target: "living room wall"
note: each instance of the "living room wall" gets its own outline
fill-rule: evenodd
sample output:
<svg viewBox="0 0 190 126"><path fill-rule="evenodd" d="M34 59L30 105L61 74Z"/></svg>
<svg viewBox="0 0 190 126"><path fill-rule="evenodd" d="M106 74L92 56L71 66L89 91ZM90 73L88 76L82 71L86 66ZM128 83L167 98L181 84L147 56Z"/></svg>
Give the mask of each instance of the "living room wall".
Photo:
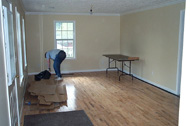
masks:
<svg viewBox="0 0 190 126"><path fill-rule="evenodd" d="M181 10L184 10L185 6L184 3L177 4L168 6L155 9L123 15L121 17L121 25L120 23L121 29L120 33L121 44L120 42L121 49L121 53L127 55L132 56L136 56L140 57L140 60L132 64L132 72L135 76L152 84L162 88L176 94L177 90L176 86L177 70L178 48L179 35L180 13Z"/></svg>
<svg viewBox="0 0 190 126"><path fill-rule="evenodd" d="M83 15L39 15L34 15L28 14L30 15L26 15L26 34L28 62L28 69L29 73L34 73L39 72L47 68L46 61L44 57L45 52L54 48L54 20L71 20L76 22L76 59L72 60L73 59L66 59L62 64L61 68L62 72L90 71L97 71L104 70L107 65L107 59L101 55L111 53L120 53L120 16L105 16Z"/></svg>

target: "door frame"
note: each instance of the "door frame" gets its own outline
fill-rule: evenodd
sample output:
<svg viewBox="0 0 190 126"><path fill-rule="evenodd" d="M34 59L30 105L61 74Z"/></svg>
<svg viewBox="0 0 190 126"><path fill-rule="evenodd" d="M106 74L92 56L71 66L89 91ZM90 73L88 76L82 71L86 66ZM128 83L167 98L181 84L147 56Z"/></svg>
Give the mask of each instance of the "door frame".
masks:
<svg viewBox="0 0 190 126"><path fill-rule="evenodd" d="M176 94L179 95L180 95L181 79L182 62L183 47L183 43L184 29L184 24L185 14L185 10L181 10L180 13L180 20L179 29L179 33L178 48L178 54L177 65L177 69L176 84Z"/></svg>
<svg viewBox="0 0 190 126"><path fill-rule="evenodd" d="M5 35L4 30L4 26L3 11L2 0L0 0L0 21L1 19L0 23L1 27L0 25L1 30L0 28L0 33L2 36L2 45L3 45L2 49L4 57L3 56L4 65L6 65L6 58L5 51L6 53L5 48L5 42L4 33ZM11 126L11 122L10 107L9 97L8 84L8 77L6 76L7 70L5 66L4 68L5 72L4 70L5 78L5 86L6 90L5 88L6 92L7 102L8 108L7 106L8 111L8 115L9 119L8 118L9 122L9 126Z"/></svg>

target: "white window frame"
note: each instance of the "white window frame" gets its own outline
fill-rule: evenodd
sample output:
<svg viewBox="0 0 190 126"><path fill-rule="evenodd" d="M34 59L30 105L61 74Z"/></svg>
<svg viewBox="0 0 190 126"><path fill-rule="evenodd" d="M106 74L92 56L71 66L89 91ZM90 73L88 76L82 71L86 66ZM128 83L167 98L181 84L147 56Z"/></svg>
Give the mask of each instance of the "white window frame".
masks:
<svg viewBox="0 0 190 126"><path fill-rule="evenodd" d="M9 44L8 29L8 21L7 12L7 8L3 6L3 11L4 19L3 17L4 23L3 21L4 25L4 33L5 39L4 37L5 42L5 46L6 56L7 57L6 60L7 76L8 82L8 86L10 86L12 82L11 79L11 71L10 56L10 51Z"/></svg>
<svg viewBox="0 0 190 126"><path fill-rule="evenodd" d="M4 19L3 17L4 27L5 41L6 61L7 74L7 78L8 86L10 86L13 82L16 75L16 70L15 70L16 68L15 63L16 65L15 55L14 40L13 22L13 15L11 11L12 10L8 10L7 7L3 6L3 11ZM9 32L12 32L12 42L9 38ZM12 16L9 18L11 18L9 21L8 16L8 15ZM12 25L9 25L9 22L10 20ZM12 49L11 47L12 44ZM9 49L11 48L12 50ZM11 46L10 44L11 42ZM11 56L12 54L12 58ZM9 31L10 30L12 31ZM11 53L12 52L14 53Z"/></svg>
<svg viewBox="0 0 190 126"><path fill-rule="evenodd" d="M17 42L18 54L18 58L19 72L19 78L20 86L22 84L24 76L23 69L23 63L22 54L22 50L21 35L21 31L20 18L20 14L17 10L17 7L15 7L15 12L16 20L16 24L17 38Z"/></svg>
<svg viewBox="0 0 190 126"><path fill-rule="evenodd" d="M24 64L25 70L27 66L27 62L26 51L26 47L25 34L25 27L24 18L22 16L22 32L23 38L22 37L23 41L24 57Z"/></svg>
<svg viewBox="0 0 190 126"><path fill-rule="evenodd" d="M9 7L11 13L12 11L12 3L9 3Z"/></svg>
<svg viewBox="0 0 190 126"><path fill-rule="evenodd" d="M54 48L57 49L56 33L56 24L57 22L64 23L73 23L73 33L74 31L73 36L73 57L66 57L66 59L76 59L76 22L72 20L55 20L54 23Z"/></svg>

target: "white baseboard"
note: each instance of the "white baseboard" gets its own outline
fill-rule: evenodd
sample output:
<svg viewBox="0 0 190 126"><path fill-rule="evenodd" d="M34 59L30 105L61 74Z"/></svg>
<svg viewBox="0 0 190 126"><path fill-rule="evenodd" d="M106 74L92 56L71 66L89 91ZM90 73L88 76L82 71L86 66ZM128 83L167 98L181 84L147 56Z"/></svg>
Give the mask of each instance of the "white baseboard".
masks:
<svg viewBox="0 0 190 126"><path fill-rule="evenodd" d="M151 81L141 77L134 74L133 75L133 76L139 79L148 83L149 84L157 87L171 93L177 95L177 92L173 90L159 84L155 83ZM68 71L64 71L60 72L64 74L65 73L72 73L87 72L95 72L106 71L106 69L92 69L90 70L80 70ZM29 75L34 75L39 73L40 72L36 72L32 73L27 74ZM50 72L53 74L55 74L55 72ZM127 73L129 72L125 71L123 72ZM116 71L114 70L108 70L111 71Z"/></svg>
<svg viewBox="0 0 190 126"><path fill-rule="evenodd" d="M157 87L171 93L177 95L177 92L173 90L159 84L153 82L141 77L134 74L133 75L133 76L148 83L149 84Z"/></svg>
<svg viewBox="0 0 190 126"><path fill-rule="evenodd" d="M156 83L141 77L137 75L132 73L134 77L135 77L143 81L148 83L149 84L164 90L171 93L175 95L179 95L176 93L178 92L171 89ZM129 72L124 70L125 73L129 73Z"/></svg>
<svg viewBox="0 0 190 126"><path fill-rule="evenodd" d="M62 74L70 73L74 73L85 72L97 72L106 71L106 69L92 69L90 70L77 70L65 71L61 71ZM39 72L35 72L31 73L28 73L28 75L35 75L41 73ZM51 72L51 74L55 74L55 72ZM111 70L110 69L110 71L111 71Z"/></svg>

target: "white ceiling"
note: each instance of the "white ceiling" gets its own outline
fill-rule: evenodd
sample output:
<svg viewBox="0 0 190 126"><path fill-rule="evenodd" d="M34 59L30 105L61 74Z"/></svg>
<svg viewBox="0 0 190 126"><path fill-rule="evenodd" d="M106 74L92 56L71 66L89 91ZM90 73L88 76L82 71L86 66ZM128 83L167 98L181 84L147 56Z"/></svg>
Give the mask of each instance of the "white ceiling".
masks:
<svg viewBox="0 0 190 126"><path fill-rule="evenodd" d="M91 6L92 5L93 6L92 9L94 14L121 14L133 12L139 10L140 10L164 6L164 5L168 5L185 1L186 0L22 0L24 7L26 12L35 12L54 13L71 13L78 14L76 13L83 14L89 14Z"/></svg>

